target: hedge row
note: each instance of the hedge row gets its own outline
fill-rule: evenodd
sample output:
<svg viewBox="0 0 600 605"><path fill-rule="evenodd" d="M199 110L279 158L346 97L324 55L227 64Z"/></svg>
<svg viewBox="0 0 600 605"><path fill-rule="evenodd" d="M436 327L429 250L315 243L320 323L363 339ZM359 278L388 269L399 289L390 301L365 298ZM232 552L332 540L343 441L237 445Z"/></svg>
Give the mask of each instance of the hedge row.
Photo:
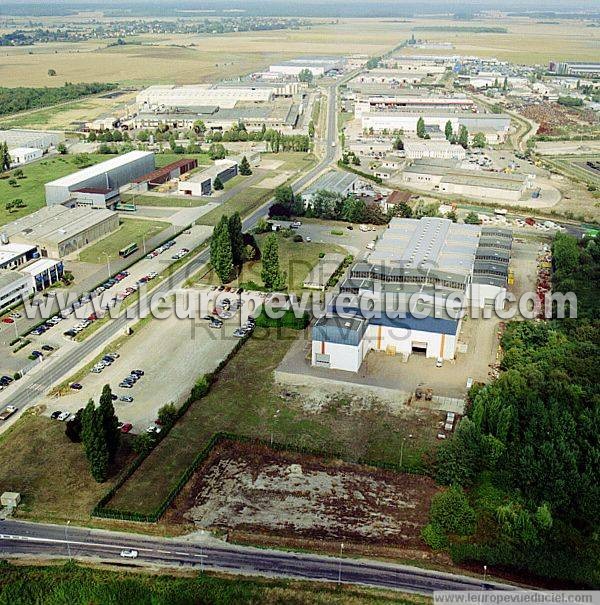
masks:
<svg viewBox="0 0 600 605"><path fill-rule="evenodd" d="M343 170L351 172L366 179L370 180L380 185L383 182L381 178L369 173L364 172L346 164L345 164L339 160L336 164Z"/></svg>
<svg viewBox="0 0 600 605"><path fill-rule="evenodd" d="M272 318L267 315L263 306L260 313L256 318L256 326L266 328L288 328L296 330L304 330L309 325L310 317L308 313L305 311L301 317L297 317L292 309L288 309L281 318Z"/></svg>

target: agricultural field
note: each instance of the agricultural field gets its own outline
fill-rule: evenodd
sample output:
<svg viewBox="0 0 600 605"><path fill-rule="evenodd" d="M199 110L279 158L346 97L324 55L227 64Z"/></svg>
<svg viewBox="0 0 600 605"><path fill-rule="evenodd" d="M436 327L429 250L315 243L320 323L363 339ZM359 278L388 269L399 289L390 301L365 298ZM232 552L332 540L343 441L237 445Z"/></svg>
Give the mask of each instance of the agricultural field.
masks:
<svg viewBox="0 0 600 605"><path fill-rule="evenodd" d="M147 241L168 227L169 223L162 221L140 220L125 218L121 221L119 229L101 240L82 250L79 254L79 261L97 264L105 264L107 261L107 255L110 260L119 259L119 251L129 244L135 242L141 249L144 240Z"/></svg>
<svg viewBox="0 0 600 605"><path fill-rule="evenodd" d="M329 253L338 253L345 256L347 252L343 247L330 244L311 242L294 242L292 237L284 237L278 234L279 260L281 270L287 272L287 287L290 292L301 292L303 288L303 283L311 269L317 264L321 255ZM252 289L251 283L262 286L261 272L263 263L259 260L245 263L239 276L232 284L246 286ZM219 279L212 271L202 278L202 282L212 284L221 284ZM265 234L256 236L258 246L262 250L266 236Z"/></svg>
<svg viewBox="0 0 600 605"><path fill-rule="evenodd" d="M16 178L16 184L9 184L13 171L3 174L0 180L0 225L4 224L31 213L45 206L45 194L44 187L45 183L72 173L80 169L80 165L77 164L77 156L64 155L45 158L22 167L23 178ZM22 199L26 206L8 212L5 207L5 203L17 199ZM110 158L111 156L96 154L89 154L88 157L91 164L95 164Z"/></svg>
<svg viewBox="0 0 600 605"><path fill-rule="evenodd" d="M442 415L432 411L407 408L396 410L376 400L322 392L316 387L307 392L290 392L273 381L273 373L296 338L306 338L307 334L285 329L279 330L257 328L254 334L219 374L208 395L193 404L164 439L108 503L109 508L149 513L156 509L198 452L203 449L216 432L225 431L252 438L267 440L272 437L275 442L294 448L309 448L338 455L351 462L362 459L398 464L402 455L404 463L416 467L424 465L423 456L436 447L437 424Z"/></svg>

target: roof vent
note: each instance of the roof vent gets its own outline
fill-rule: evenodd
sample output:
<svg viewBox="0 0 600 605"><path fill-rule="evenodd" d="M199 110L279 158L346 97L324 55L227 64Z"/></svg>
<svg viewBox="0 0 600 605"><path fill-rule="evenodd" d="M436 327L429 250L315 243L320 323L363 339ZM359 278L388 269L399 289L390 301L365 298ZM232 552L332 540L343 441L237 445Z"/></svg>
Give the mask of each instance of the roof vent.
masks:
<svg viewBox="0 0 600 605"><path fill-rule="evenodd" d="M351 327L351 323L349 322L345 322L345 324L344 324L346 328L350 328Z"/></svg>

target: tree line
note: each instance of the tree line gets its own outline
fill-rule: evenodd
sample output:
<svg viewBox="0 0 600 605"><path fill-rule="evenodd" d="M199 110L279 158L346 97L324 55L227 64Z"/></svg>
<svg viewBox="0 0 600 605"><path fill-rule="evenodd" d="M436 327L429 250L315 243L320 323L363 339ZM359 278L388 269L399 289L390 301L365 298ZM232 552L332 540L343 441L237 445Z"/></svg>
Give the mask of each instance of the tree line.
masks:
<svg viewBox="0 0 600 605"><path fill-rule="evenodd" d="M456 562L478 562L494 566L517 568L529 574L571 581L582 586L600 586L600 545L598 538L600 507L600 388L596 373L600 360L600 318L597 297L600 273L600 245L594 240L579 242L570 236L559 233L553 245L554 260L553 291L571 290L582 297L578 301L579 318L544 322L522 321L509 323L501 339L503 352L501 377L487 385L474 385L469 394L469 406L452 439L442 444L437 453L436 477L439 482L463 493L475 522L457 530L446 527L432 516L423 537L434 548L448 548Z"/></svg>
<svg viewBox="0 0 600 605"><path fill-rule="evenodd" d="M63 86L48 88L49 87L39 88L20 87L12 88L0 87L0 116L48 106L94 94L115 89L118 84L110 83L67 83Z"/></svg>

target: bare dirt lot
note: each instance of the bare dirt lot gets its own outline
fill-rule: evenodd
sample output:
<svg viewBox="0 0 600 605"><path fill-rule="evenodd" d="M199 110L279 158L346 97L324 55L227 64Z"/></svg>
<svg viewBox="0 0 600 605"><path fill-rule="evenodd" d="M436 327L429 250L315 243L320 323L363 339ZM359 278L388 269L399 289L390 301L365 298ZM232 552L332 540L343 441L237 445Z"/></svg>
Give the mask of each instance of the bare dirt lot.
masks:
<svg viewBox="0 0 600 605"><path fill-rule="evenodd" d="M255 531L281 537L308 539L342 540L401 548L418 548L423 546L420 536L421 529L426 522L431 499L438 490L431 478L418 475L402 474L351 464L324 461L318 458L286 452L277 452L263 446L227 441L217 446L205 464L198 471L175 502L168 514L173 521L193 522L198 529Z"/></svg>

